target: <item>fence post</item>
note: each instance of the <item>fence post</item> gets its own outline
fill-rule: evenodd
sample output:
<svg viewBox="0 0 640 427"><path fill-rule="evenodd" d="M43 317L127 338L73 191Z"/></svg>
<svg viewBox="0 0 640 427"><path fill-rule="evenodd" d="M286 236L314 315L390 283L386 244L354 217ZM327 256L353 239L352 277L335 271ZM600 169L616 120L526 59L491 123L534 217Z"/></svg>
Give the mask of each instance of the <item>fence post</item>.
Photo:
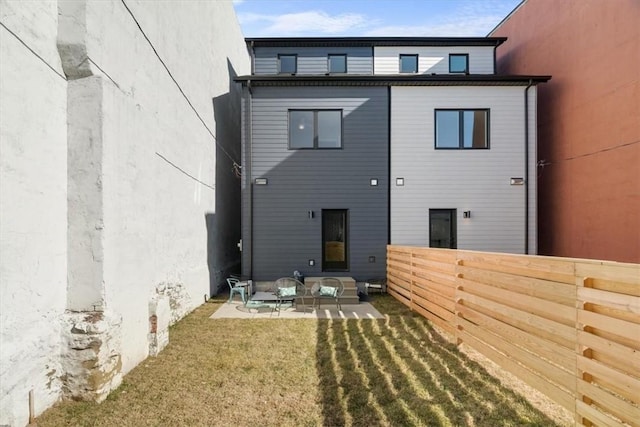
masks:
<svg viewBox="0 0 640 427"><path fill-rule="evenodd" d="M463 273L461 273L459 267L463 265L463 260L459 259L456 251L455 272L455 279L454 308L454 324L456 344L459 347L463 342L460 331L462 330L462 326L459 321L461 314L458 309L458 305L459 305L462 299L458 292L461 288L461 286L458 279L463 278Z"/></svg>
<svg viewBox="0 0 640 427"><path fill-rule="evenodd" d="M589 427L594 425L588 420L579 415L577 402L580 400L589 405L592 403L591 399L582 395L579 391L578 383L581 379L587 382L591 382L592 378L591 375L580 370L579 365L579 358L582 356L590 358L592 357L592 350L581 345L578 338L579 332L583 330L584 326L579 323L578 318L578 311L586 309L585 303L580 301L578 297L580 288L587 287L591 279L587 277L579 277L576 275L575 281L576 285L575 290L576 290L575 305L576 309L575 336L576 362L576 372L575 376L576 384L575 391L576 389L574 413L576 425L583 425Z"/></svg>
<svg viewBox="0 0 640 427"><path fill-rule="evenodd" d="M414 251L413 247L410 251L409 257L410 271L409 285L410 295L410 309L412 312L414 308L413 297L413 265Z"/></svg>

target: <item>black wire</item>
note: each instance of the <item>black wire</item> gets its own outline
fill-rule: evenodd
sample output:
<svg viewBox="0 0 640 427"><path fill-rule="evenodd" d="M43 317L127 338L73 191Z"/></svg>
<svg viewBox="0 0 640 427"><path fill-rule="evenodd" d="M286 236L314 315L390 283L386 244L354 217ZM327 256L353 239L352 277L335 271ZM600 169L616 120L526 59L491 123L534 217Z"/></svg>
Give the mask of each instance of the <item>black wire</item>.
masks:
<svg viewBox="0 0 640 427"><path fill-rule="evenodd" d="M136 24L142 34L147 41L156 56L186 101L208 132L214 140L216 144L227 157L233 162L234 166L240 166L235 160L224 148L217 140L216 136L209 128L189 99L179 84L173 76L171 72L157 51L153 44L144 31L133 13L126 4L124 0L120 0Z"/></svg>

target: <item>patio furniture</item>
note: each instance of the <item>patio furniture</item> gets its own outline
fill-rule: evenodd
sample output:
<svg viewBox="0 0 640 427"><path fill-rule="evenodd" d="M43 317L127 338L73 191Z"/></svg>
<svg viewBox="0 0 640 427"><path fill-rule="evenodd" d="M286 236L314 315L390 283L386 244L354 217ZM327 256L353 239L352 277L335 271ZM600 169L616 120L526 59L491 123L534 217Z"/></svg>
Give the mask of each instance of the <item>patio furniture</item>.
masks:
<svg viewBox="0 0 640 427"><path fill-rule="evenodd" d="M306 288L304 284L292 277L284 277L276 280L273 286L273 291L276 298L275 310L280 311L283 302L290 302L297 307L297 302L299 298L306 312L306 306L304 302L304 297L306 293Z"/></svg>
<svg viewBox="0 0 640 427"><path fill-rule="evenodd" d="M339 279L326 277L327 278L322 278L313 285L311 290L311 294L313 298L313 307L316 308L316 300L318 309L320 308L320 303L322 299L330 299L334 300L338 309L342 310L340 302L340 298L344 291L344 285Z"/></svg>
<svg viewBox="0 0 640 427"><path fill-rule="evenodd" d="M236 293L240 295L242 300L243 304L246 304L247 300L247 294L250 294L250 289L251 285L250 281L245 282L241 282L238 278L232 277L226 279L230 289L229 299L228 303L232 303L233 295Z"/></svg>

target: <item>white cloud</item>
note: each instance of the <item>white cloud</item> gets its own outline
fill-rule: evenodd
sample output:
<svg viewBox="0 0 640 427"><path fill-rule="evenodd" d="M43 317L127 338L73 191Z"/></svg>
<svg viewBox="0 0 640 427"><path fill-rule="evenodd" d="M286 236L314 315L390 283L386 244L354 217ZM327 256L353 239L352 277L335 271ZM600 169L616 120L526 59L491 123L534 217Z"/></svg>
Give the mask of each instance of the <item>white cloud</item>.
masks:
<svg viewBox="0 0 640 427"><path fill-rule="evenodd" d="M262 35L290 36L308 33L317 34L327 34L331 35L349 32L355 29L363 28L372 22L363 15L350 13L335 15L331 15L322 11L313 10L308 11L278 15L256 14L254 13L238 14L239 22L243 25L250 23L266 22L268 26L261 30Z"/></svg>
<svg viewBox="0 0 640 427"><path fill-rule="evenodd" d="M244 2L246 0L232 0L232 1L234 5L238 5Z"/></svg>
<svg viewBox="0 0 640 427"><path fill-rule="evenodd" d="M507 2L486 0L482 2L471 2L463 3L452 15L442 16L433 16L427 21L421 24L400 26L401 25L391 25L373 28L365 33L369 36L429 36L433 37L450 36L454 37L475 36L484 36L498 24L511 9Z"/></svg>

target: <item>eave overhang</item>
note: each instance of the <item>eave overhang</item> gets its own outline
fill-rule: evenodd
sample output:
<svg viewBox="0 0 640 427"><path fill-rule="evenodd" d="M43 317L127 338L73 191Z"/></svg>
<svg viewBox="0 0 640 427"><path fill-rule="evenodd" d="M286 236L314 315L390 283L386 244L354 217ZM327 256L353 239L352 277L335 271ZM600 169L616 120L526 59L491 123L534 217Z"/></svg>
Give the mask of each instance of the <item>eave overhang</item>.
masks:
<svg viewBox="0 0 640 427"><path fill-rule="evenodd" d="M288 37L276 38L245 38L246 43L256 47L363 47L386 46L498 46L506 41L507 37L296 37L290 38Z"/></svg>
<svg viewBox="0 0 640 427"><path fill-rule="evenodd" d="M547 82L552 76L526 75L495 75L477 74L475 75L350 75L250 75L240 76L234 79L237 82L254 87L259 86L523 86Z"/></svg>

